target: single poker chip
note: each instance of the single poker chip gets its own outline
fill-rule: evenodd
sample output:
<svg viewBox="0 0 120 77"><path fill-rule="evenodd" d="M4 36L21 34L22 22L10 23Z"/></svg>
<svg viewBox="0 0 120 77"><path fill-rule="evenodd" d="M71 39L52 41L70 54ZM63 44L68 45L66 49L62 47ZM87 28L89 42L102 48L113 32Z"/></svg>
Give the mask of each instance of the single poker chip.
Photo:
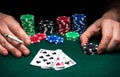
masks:
<svg viewBox="0 0 120 77"><path fill-rule="evenodd" d="M66 39L69 40L76 41L78 39L79 35L79 33L75 32L70 31L72 32L67 32L65 35Z"/></svg>
<svg viewBox="0 0 120 77"><path fill-rule="evenodd" d="M93 55L97 53L98 45L92 43L88 43L88 44L83 45L83 53L86 54Z"/></svg>

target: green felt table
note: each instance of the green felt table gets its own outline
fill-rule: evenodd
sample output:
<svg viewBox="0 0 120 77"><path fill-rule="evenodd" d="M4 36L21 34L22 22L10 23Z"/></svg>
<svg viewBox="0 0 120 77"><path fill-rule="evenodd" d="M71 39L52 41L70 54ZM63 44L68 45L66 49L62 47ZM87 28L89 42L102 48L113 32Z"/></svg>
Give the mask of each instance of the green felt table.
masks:
<svg viewBox="0 0 120 77"><path fill-rule="evenodd" d="M51 44L47 42L44 40L37 44L32 44L29 46L27 47L29 48L31 52L29 56L25 57L24 56L20 58L19 59L14 57L10 55L6 57L0 56L0 77L120 77L120 53L118 52L110 54L107 53L99 55L89 55L83 54L82 50L80 46L80 42L79 40L75 41L69 41L65 39L64 43L60 44ZM51 69L42 69L42 68L30 65L30 63L34 57L41 48L53 50L60 49L62 49L64 53L65 53L75 61L76 61L77 64L76 65L66 69L58 71ZM91 42L97 43L99 41L95 41L95 40Z"/></svg>

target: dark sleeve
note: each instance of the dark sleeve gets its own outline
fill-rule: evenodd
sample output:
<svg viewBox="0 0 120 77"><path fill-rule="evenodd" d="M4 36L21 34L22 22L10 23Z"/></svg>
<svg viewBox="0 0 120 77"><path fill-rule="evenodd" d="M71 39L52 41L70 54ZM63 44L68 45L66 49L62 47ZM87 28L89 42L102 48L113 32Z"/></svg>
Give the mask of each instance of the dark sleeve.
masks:
<svg viewBox="0 0 120 77"><path fill-rule="evenodd" d="M114 8L115 9L120 10L120 0L107 0L109 1L109 5L108 8L110 9Z"/></svg>

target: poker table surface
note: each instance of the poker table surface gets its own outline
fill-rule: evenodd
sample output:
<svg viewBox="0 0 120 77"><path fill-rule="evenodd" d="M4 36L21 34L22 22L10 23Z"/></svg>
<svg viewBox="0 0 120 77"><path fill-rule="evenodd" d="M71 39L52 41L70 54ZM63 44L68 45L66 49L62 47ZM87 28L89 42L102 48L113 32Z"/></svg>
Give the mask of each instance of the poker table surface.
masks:
<svg viewBox="0 0 120 77"><path fill-rule="evenodd" d="M42 40L42 41L36 44L32 44L28 46L31 52L29 56L25 57L25 56L20 57L22 58L15 58L15 57L11 55L5 56L7 57L1 56L0 57L0 77L120 77L120 54L119 52L111 53L106 53L99 55L87 55L82 52L82 49L80 45L80 41L79 39L76 41L70 41L65 39L63 43L61 44L52 44L45 41L47 40ZM34 57L41 48L46 49L53 50L60 49L75 61L77 64L71 67L61 70L57 71L53 69L43 69L39 67L30 65L30 63ZM99 40L91 40L91 42L98 44L99 42Z"/></svg>

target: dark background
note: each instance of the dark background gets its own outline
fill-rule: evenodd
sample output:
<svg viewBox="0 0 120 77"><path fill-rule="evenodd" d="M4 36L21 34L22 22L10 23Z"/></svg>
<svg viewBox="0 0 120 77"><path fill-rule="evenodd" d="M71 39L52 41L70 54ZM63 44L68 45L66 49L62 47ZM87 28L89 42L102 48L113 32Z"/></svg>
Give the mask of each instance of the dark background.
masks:
<svg viewBox="0 0 120 77"><path fill-rule="evenodd" d="M76 13L82 13L86 15L87 17L87 25L88 25L92 24L95 20L102 16L102 15L105 11L107 5L108 6L107 0L6 0L5 2L5 0L0 3L0 11L7 14L12 15L18 22L19 20L20 15L28 13L31 14L35 15L36 26L37 24L38 26L38 22L43 19L49 19L55 21L57 17L63 15L70 16Z"/></svg>

